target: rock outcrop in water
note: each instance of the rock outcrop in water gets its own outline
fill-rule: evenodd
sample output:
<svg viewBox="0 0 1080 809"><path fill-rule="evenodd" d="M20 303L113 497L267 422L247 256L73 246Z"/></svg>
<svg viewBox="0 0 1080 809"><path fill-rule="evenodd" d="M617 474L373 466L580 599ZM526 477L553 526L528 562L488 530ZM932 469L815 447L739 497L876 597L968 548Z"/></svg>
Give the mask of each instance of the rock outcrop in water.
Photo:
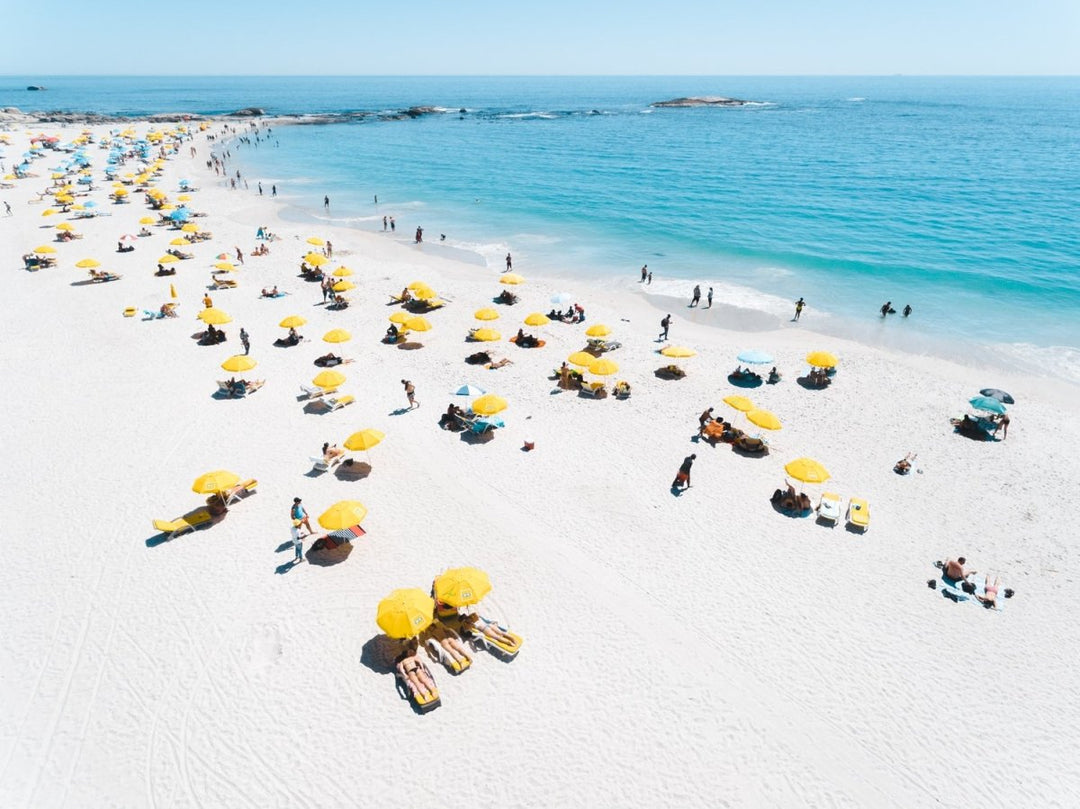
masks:
<svg viewBox="0 0 1080 809"><path fill-rule="evenodd" d="M683 97L651 103L651 107L670 107L674 108L689 107L733 107L746 105L751 102L745 100L718 96L704 96L700 97Z"/></svg>
<svg viewBox="0 0 1080 809"><path fill-rule="evenodd" d="M231 116L236 117L259 117L265 115L265 110L258 107L247 107L230 113Z"/></svg>

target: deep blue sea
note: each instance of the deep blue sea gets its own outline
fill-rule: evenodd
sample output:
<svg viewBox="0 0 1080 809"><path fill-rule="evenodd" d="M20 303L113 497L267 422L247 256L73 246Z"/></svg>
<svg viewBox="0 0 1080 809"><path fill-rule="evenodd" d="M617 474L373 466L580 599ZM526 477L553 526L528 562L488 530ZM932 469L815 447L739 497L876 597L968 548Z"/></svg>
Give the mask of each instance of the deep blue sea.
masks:
<svg viewBox="0 0 1080 809"><path fill-rule="evenodd" d="M445 233L448 244L475 251L497 267L509 248L521 273L599 277L632 286L645 262L654 273L653 291L687 295L694 282L715 286L718 300L790 317L793 299L806 297L804 320L863 339L915 350L991 343L1006 359L1064 368L1080 379L1080 78L772 77L673 77L143 78L0 76L0 106L137 114L178 111L220 113L254 105L276 115L395 110L427 104L446 111L416 119L277 128L258 148L237 148L233 156L251 182L275 183L296 216L323 217L322 195L331 196L333 220L379 230L383 214L394 215L403 238L422 224L428 242ZM755 102L740 108L656 109L649 102L691 95L723 95ZM885 300L914 307L911 319L877 315ZM24 90L30 83L48 86L43 94Z"/></svg>

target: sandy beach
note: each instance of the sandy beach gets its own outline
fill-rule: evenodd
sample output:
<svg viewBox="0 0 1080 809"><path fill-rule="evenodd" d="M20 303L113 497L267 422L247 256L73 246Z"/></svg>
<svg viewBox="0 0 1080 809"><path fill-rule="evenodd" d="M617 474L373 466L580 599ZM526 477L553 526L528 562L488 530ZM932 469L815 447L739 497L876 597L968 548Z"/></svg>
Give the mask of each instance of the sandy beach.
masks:
<svg viewBox="0 0 1080 809"><path fill-rule="evenodd" d="M53 152L1 193L14 215L0 218L0 251L6 271L0 314L5 376L1 415L8 560L0 575L5 630L0 636L0 805L14 807L284 807L418 805L461 807L937 806L985 799L1028 807L1080 805L1077 722L1075 570L1066 510L1080 473L1075 386L872 347L814 334L813 311L770 331L734 307L687 310L686 301L647 295L630 285L542 279L520 264L519 304L497 306L500 270L452 260L410 238L418 223L399 213L396 235L288 223L271 197L230 188L205 165L212 146L200 132L167 161L156 185L174 200L187 177L199 227L213 233L170 278L153 275L176 230L154 226L121 255L116 242L150 212L140 192L114 206L102 172L107 152L91 144L97 217L44 216ZM525 638L512 663L482 651L460 677L431 661L443 705L421 716L396 692L388 642L375 622L376 604L395 587L428 587L439 572L468 564L487 571L495 589L480 609ZM289 508L299 496L313 519L338 500L359 499L369 510L362 536L339 563L291 565ZM769 502L791 459L816 458L832 478L803 488L816 505L823 490L868 500L872 522L865 534L779 513ZM596 399L558 388L551 371L586 344L585 328L606 323L622 347L608 354L633 390L628 399ZM212 526L163 543L153 525L203 505L191 482L211 469L230 469L259 487ZM763 458L697 440L698 416L705 408L757 434L722 398L741 393L782 420ZM416 279L429 283L446 301L412 351L383 343L391 296ZM505 426L481 442L437 426L465 382L506 398ZM949 423L983 387L1003 388L1015 397L1007 440L980 443L957 434ZM1017 593L997 611L947 598L934 561L961 556ZM318 286L297 276L309 236L333 242L332 263L353 269L349 308L327 310ZM231 314L226 343L203 347L193 337L217 255L245 253L236 288L210 291L215 306ZM328 350L351 359L340 392L356 402L329 413L298 398ZM239 327L247 329L262 389L242 399L215 399L222 361L240 352ZM531 311L547 312L561 291L586 308L586 323L527 328L547 344L527 351L507 342ZM310 457L366 427L387 434L350 469L316 473ZM782 382L741 391L726 379L746 348L773 354ZM694 348L683 379L659 379L659 319L671 312L670 344ZM836 353L839 369L827 389L799 386L811 350ZM57 266L28 273L20 257L45 243L56 247ZM274 347L287 315L305 317L300 346ZM690 489L675 495L670 482L687 455L696 454ZM75 263L88 257L123 278L96 284ZM481 348L513 362L494 371L463 362ZM267 256L251 256L260 225L279 235ZM503 341L466 343L469 328L496 327ZM168 301L175 285L179 318L144 320ZM349 330L353 340L332 346L320 338L334 327ZM63 244L52 241L65 220L84 238ZM27 130L10 128L11 152L29 147ZM413 381L420 407L409 411L401 380ZM895 475L893 465L915 452L913 473ZM492 305L501 318L478 323L474 311ZM83 126L46 129L65 143ZM275 285L289 295L268 300L259 291Z"/></svg>

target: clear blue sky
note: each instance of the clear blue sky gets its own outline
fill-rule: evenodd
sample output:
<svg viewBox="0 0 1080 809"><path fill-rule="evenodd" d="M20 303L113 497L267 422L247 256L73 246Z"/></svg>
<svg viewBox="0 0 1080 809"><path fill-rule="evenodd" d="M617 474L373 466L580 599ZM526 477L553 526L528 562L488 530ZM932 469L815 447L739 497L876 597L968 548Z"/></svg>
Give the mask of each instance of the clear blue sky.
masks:
<svg viewBox="0 0 1080 809"><path fill-rule="evenodd" d="M0 51L0 74L265 75L335 75L684 74L688 75L1080 74L1080 0L717 0L595 2L563 0L524 2L509 0L414 0L410 2L276 2L272 0L180 0L116 4L57 0L48 3L12 2L3 10L4 46Z"/></svg>

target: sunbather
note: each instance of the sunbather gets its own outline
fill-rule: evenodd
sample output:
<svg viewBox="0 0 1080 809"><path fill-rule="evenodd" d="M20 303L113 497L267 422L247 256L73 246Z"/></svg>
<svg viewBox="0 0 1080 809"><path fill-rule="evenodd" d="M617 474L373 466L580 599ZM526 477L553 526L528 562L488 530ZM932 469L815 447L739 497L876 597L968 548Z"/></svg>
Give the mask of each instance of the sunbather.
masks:
<svg viewBox="0 0 1080 809"><path fill-rule="evenodd" d="M463 618L462 625L463 630L483 635L499 643L510 646L516 646L518 642L517 638L503 630L493 622L486 619L476 613L472 613Z"/></svg>
<svg viewBox="0 0 1080 809"><path fill-rule="evenodd" d="M451 659L455 663L462 668L471 663L472 659L468 649L459 637L458 637L447 629L433 631L433 638Z"/></svg>
<svg viewBox="0 0 1080 809"><path fill-rule="evenodd" d="M966 558L961 556L954 560L950 558L944 563L938 563L946 577L957 581L964 580L969 576L978 571L966 569Z"/></svg>
<svg viewBox="0 0 1080 809"><path fill-rule="evenodd" d="M414 696L421 696L425 699L432 699L437 687L426 667L418 656L417 650L414 649L397 663L397 672L407 685Z"/></svg>
<svg viewBox="0 0 1080 809"><path fill-rule="evenodd" d="M917 456L913 453L908 453L905 457L896 463L894 467L894 471L899 474L904 475L908 474L912 467L913 462Z"/></svg>
<svg viewBox="0 0 1080 809"><path fill-rule="evenodd" d="M322 450L324 461L327 465L332 465L339 460L345 455L345 450L335 445L328 443L324 443Z"/></svg>
<svg viewBox="0 0 1080 809"><path fill-rule="evenodd" d="M279 296L279 292L276 284L272 289L268 290L264 287L261 291L261 297L267 297L273 298Z"/></svg>

